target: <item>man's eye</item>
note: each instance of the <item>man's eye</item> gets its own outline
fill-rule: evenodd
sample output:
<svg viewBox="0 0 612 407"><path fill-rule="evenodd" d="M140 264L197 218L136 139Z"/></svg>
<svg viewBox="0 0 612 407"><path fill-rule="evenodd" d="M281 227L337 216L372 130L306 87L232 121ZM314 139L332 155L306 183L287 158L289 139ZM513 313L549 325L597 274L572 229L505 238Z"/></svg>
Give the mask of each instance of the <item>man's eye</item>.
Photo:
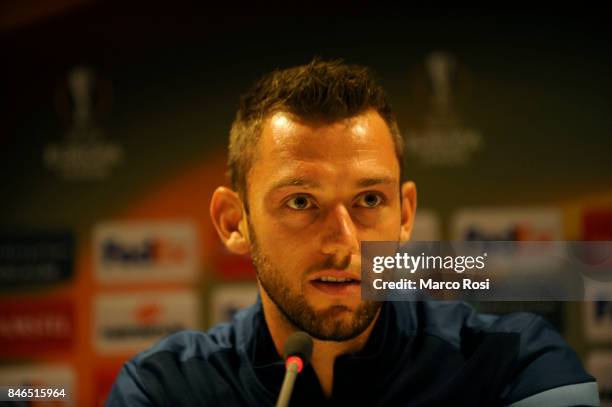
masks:
<svg viewBox="0 0 612 407"><path fill-rule="evenodd" d="M357 205L362 207L369 208L373 208L381 204L383 200L381 196L377 194L373 193L366 193L359 198L357 202Z"/></svg>
<svg viewBox="0 0 612 407"><path fill-rule="evenodd" d="M299 195L292 198L287 201L286 205L293 209L298 210L303 210L308 209L313 206L312 202L308 197Z"/></svg>

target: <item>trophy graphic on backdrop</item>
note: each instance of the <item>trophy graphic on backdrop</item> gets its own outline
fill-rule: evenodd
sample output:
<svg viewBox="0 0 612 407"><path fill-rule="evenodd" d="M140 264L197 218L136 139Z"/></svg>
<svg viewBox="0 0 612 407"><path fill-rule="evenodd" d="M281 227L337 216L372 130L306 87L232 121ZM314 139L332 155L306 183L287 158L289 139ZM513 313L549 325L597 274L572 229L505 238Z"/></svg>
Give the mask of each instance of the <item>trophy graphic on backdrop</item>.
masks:
<svg viewBox="0 0 612 407"><path fill-rule="evenodd" d="M108 84L96 76L95 72L89 67L77 66L69 72L63 85L58 92L57 101L58 109L68 126L63 142L50 144L45 147L43 154L45 164L66 180L96 180L105 179L109 177L113 168L122 162L124 154L123 149L120 145L104 140L105 135L99 119L104 108L108 102L109 86L102 86Z"/></svg>
<svg viewBox="0 0 612 407"><path fill-rule="evenodd" d="M95 130L93 121L92 108L93 103L92 99L95 77L90 69L83 67L75 67L69 74L67 80L69 90L72 97L73 105L72 113L74 126L73 132L82 132L86 133L89 129ZM92 136L96 132L91 132Z"/></svg>
<svg viewBox="0 0 612 407"><path fill-rule="evenodd" d="M435 112L437 116L443 116L451 113L452 107L451 103L452 91L452 84L453 78L450 77L455 73L455 61L451 54L440 52L429 54L425 61L426 70L428 74L429 83L432 94L431 101Z"/></svg>
<svg viewBox="0 0 612 407"><path fill-rule="evenodd" d="M458 64L455 57L448 52L438 51L429 54L424 61L425 77L419 79L427 84L427 99L429 99L429 108L423 118L423 125L419 128L409 129L410 135L407 141L407 149L409 154L416 158L419 163L425 167L456 167L466 165L475 151L479 150L483 143L482 135L476 130L465 126L462 122L461 118L456 109L454 97L457 89L458 75Z"/></svg>

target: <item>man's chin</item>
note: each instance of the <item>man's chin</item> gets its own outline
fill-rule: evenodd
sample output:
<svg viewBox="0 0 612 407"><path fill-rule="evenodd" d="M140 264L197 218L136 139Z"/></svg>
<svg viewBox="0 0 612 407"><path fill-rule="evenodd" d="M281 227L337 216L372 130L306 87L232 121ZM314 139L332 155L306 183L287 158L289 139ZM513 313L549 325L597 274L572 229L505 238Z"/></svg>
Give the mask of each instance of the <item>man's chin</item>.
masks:
<svg viewBox="0 0 612 407"><path fill-rule="evenodd" d="M332 320L323 322L315 330L311 329L308 333L314 338L318 340L340 342L347 341L356 338L366 330L367 326L362 329L355 329L352 323L346 321Z"/></svg>
<svg viewBox="0 0 612 407"><path fill-rule="evenodd" d="M361 294L360 292L354 295L338 296L331 296L316 290L308 290L307 288L304 292L303 297L310 308L317 313L336 312L334 313L343 312L347 312L352 313L357 312L359 308L363 307L365 303L361 299Z"/></svg>
<svg viewBox="0 0 612 407"><path fill-rule="evenodd" d="M316 317L316 322L312 325L308 327L307 332L316 339L327 341L344 341L352 339L358 336L366 330L374 321L380 307L375 305L370 304L370 306L365 306L354 309L344 305L333 305L317 310L313 310Z"/></svg>
<svg viewBox="0 0 612 407"><path fill-rule="evenodd" d="M330 305L326 307L319 309L315 309L314 311L317 316L322 319L337 319L342 320L346 319L348 320L354 318L356 312L355 308L346 305L340 304L336 304L334 305Z"/></svg>

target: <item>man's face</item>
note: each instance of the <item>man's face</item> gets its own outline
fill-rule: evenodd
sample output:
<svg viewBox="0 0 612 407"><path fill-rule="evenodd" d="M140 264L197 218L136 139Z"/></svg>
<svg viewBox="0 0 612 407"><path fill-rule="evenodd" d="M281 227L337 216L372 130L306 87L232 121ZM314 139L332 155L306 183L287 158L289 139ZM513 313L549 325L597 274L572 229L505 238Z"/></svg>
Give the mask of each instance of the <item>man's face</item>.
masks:
<svg viewBox="0 0 612 407"><path fill-rule="evenodd" d="M331 124L305 123L287 114L277 112L264 123L255 154L256 158L248 175L249 228L252 256L263 292L292 324L321 340L346 340L357 336L371 324L380 307L379 303L362 301L360 297L360 241L365 240L399 240L401 216L400 183L400 169L390 131L382 118L374 111L369 111L349 119Z"/></svg>

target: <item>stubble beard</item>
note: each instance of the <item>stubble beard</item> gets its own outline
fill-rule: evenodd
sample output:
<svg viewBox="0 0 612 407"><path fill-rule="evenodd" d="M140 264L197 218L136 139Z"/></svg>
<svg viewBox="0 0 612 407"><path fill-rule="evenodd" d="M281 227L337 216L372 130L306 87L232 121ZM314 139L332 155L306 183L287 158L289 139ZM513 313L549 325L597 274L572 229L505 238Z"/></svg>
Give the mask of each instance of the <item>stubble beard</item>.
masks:
<svg viewBox="0 0 612 407"><path fill-rule="evenodd" d="M375 318L382 304L374 301L362 301L354 311L343 305L335 305L321 311L316 311L307 302L300 287L300 292L291 289L282 278L282 271L274 267L268 257L260 250L254 230L249 221L249 230L251 241L251 249L252 259L260 285L287 321L299 330L304 331L316 339L328 341L345 341L355 338L367 329ZM324 265L318 265L317 269L331 268L334 264L329 262ZM345 317L350 314L349 320Z"/></svg>

